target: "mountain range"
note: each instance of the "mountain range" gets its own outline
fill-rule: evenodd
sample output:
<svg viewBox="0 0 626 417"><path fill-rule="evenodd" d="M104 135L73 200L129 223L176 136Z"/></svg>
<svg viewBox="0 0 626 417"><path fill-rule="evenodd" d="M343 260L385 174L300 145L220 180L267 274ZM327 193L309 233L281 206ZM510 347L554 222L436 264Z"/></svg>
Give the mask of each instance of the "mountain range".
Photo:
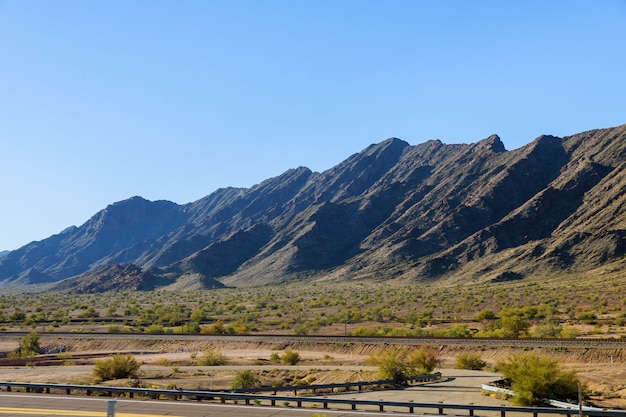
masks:
<svg viewBox="0 0 626 417"><path fill-rule="evenodd" d="M221 188L197 201L182 205L167 201L150 201L137 197L111 204L84 223L0 256L0 286L12 287L45 283L52 291L95 292L125 289L148 290L159 288L212 288L225 286L270 285L304 280L401 279L423 282L445 279L481 282L522 279L567 271L582 272L602 267L626 272L626 126L594 130L565 137L543 135L521 148L507 151L497 134L472 144L445 144L435 139L415 146L394 137L370 146L320 174L301 166L249 188Z"/></svg>

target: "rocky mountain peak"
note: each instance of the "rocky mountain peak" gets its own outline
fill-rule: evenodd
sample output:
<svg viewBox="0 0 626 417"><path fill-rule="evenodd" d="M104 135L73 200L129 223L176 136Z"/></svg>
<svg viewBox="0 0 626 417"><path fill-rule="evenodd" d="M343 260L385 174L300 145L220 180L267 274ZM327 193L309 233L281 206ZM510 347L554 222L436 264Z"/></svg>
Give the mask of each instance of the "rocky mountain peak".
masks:
<svg viewBox="0 0 626 417"><path fill-rule="evenodd" d="M187 288L212 288L224 285L260 285L307 279L401 278L418 280L453 279L488 281L504 276L524 277L555 272L554 268L584 270L621 259L626 251L626 161L626 126L585 132L564 138L544 134L522 148L507 151L497 134L473 144L447 145L436 139L414 146L394 137L371 145L324 172L316 173L302 166L248 188L223 188L183 207L168 201L149 201L137 196L108 206L82 225L0 256L0 286L62 281L59 290L101 291L128 288L147 290L183 282Z"/></svg>

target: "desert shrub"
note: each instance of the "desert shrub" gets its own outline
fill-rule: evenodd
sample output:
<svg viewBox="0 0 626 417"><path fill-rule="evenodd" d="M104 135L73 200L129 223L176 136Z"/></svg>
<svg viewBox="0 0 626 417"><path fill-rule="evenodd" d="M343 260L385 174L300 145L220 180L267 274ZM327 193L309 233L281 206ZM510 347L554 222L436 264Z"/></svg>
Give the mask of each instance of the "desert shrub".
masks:
<svg viewBox="0 0 626 417"><path fill-rule="evenodd" d="M429 373L433 371L439 364L439 360L433 350L427 349L421 349L415 350L410 353L408 359L409 370L410 374L407 376L414 376Z"/></svg>
<svg viewBox="0 0 626 417"><path fill-rule="evenodd" d="M476 319L479 320L492 320L496 318L495 314L492 310L488 309L483 309L477 314Z"/></svg>
<svg viewBox="0 0 626 417"><path fill-rule="evenodd" d="M433 336L442 337L468 337L472 334L466 324L458 324L446 329L443 329L433 332Z"/></svg>
<svg viewBox="0 0 626 417"><path fill-rule="evenodd" d="M251 388L260 385L260 380L257 375L256 375L249 369L239 371L236 375L232 383L232 389Z"/></svg>
<svg viewBox="0 0 626 417"><path fill-rule="evenodd" d="M580 335L580 331L574 327L565 327L563 328L562 328L559 334L560 339L561 338L575 338L579 336Z"/></svg>
<svg viewBox="0 0 626 417"><path fill-rule="evenodd" d="M230 328L226 328L224 325L223 321L219 320L217 320L209 326L208 327L204 327L201 329L201 333L204 334L225 334L229 333Z"/></svg>
<svg viewBox="0 0 626 417"><path fill-rule="evenodd" d="M140 367L140 363L130 354L115 354L110 358L97 360L94 366L93 372L96 379L103 381L110 380L135 377Z"/></svg>
<svg viewBox="0 0 626 417"><path fill-rule="evenodd" d="M157 324L151 324L147 329L146 331L149 333L157 334L161 334L165 333L165 329L163 325Z"/></svg>
<svg viewBox="0 0 626 417"><path fill-rule="evenodd" d="M201 332L201 328L198 322L189 322L189 323L185 323L182 327L182 333L187 334L198 334Z"/></svg>
<svg viewBox="0 0 626 417"><path fill-rule="evenodd" d="M220 351L215 349L208 349L203 352L203 354L199 360L199 366L220 366L226 364L227 360L226 356Z"/></svg>
<svg viewBox="0 0 626 417"><path fill-rule="evenodd" d="M299 353L291 350L287 349L284 353L281 358L281 360L284 364L293 365L297 364L300 360L300 356Z"/></svg>
<svg viewBox="0 0 626 417"><path fill-rule="evenodd" d="M473 353L461 353L456 359L456 364L455 369L481 370L486 366L486 362L481 359L480 355Z"/></svg>
<svg viewBox="0 0 626 417"><path fill-rule="evenodd" d="M86 310L78 315L79 318L94 318L99 317L99 313L97 312L93 306L89 306Z"/></svg>
<svg viewBox="0 0 626 417"><path fill-rule="evenodd" d="M527 352L512 356L496 364L496 369L512 382L511 389L516 393L512 400L517 405L536 405L541 403L544 398L565 400L566 399L577 399L579 381L574 371L566 371L561 369L557 361L553 359L539 356L532 352Z"/></svg>
<svg viewBox="0 0 626 417"><path fill-rule="evenodd" d="M383 379L399 380L409 377L431 372L439 362L434 352L429 350L421 349L410 352L404 348L391 347L372 357L372 362L379 367L379 376Z"/></svg>
<svg viewBox="0 0 626 417"><path fill-rule="evenodd" d="M547 319L544 323L536 325L532 327L531 332L532 337L541 338L553 337L557 337L560 333L562 329L559 323L554 322Z"/></svg>
<svg viewBox="0 0 626 417"><path fill-rule="evenodd" d="M277 352L272 352L269 359L271 363L278 363L282 360Z"/></svg>
<svg viewBox="0 0 626 417"><path fill-rule="evenodd" d="M384 379L398 380L407 377L406 360L406 349L389 348L380 353L372 358L372 362L378 366L379 370L379 376Z"/></svg>
<svg viewBox="0 0 626 417"><path fill-rule="evenodd" d="M309 325L305 323L301 323L295 325L292 330L292 333L296 335L307 335L309 331Z"/></svg>
<svg viewBox="0 0 626 417"><path fill-rule="evenodd" d="M577 316L578 319L581 320L593 320L597 318L596 314L592 311L581 311Z"/></svg>
<svg viewBox="0 0 626 417"><path fill-rule="evenodd" d="M19 351L17 356L24 358L32 357L39 351L40 347L40 335L36 332L31 332L20 340L20 344Z"/></svg>

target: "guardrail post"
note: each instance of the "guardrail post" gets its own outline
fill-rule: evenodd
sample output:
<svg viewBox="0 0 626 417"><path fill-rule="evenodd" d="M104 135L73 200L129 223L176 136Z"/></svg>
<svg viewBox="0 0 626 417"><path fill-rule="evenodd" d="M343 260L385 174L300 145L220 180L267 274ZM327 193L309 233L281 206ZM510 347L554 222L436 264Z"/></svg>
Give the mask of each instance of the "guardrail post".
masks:
<svg viewBox="0 0 626 417"><path fill-rule="evenodd" d="M506 413L504 409L502 409L500 413L500 415L501 417L505 417L505 415Z"/></svg>
<svg viewBox="0 0 626 417"><path fill-rule="evenodd" d="M299 400L297 402L297 408L301 408L302 406L302 402L303 401Z"/></svg>
<svg viewBox="0 0 626 417"><path fill-rule="evenodd" d="M324 409L328 409L328 402L326 400L327 397L324 397L323 406Z"/></svg>
<svg viewBox="0 0 626 417"><path fill-rule="evenodd" d="M414 408L411 404L409 407L409 413L414 413ZM412 403L414 401L412 400L408 401Z"/></svg>
<svg viewBox="0 0 626 417"><path fill-rule="evenodd" d="M107 417L115 417L115 410L116 400L111 400L107 401Z"/></svg>
<svg viewBox="0 0 626 417"><path fill-rule="evenodd" d="M438 413L441 415L443 415L443 411L444 411L443 407L439 407L438 409ZM442 404L442 402L438 402L441 404Z"/></svg>
<svg viewBox="0 0 626 417"><path fill-rule="evenodd" d="M469 408L469 416L474 416L474 410L473 408ZM473 405L473 403L469 403L469 405Z"/></svg>
<svg viewBox="0 0 626 417"><path fill-rule="evenodd" d="M66 390L66 395L70 395L71 394L71 390L72 389L68 388Z"/></svg>

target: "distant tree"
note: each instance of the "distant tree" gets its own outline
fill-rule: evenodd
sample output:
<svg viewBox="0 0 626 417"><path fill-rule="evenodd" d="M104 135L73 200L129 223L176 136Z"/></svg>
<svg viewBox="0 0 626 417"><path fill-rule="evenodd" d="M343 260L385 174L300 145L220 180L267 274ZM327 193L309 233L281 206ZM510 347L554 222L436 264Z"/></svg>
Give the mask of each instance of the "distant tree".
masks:
<svg viewBox="0 0 626 417"><path fill-rule="evenodd" d="M10 320L15 323L23 322L26 318L26 314L20 309L16 308L10 317Z"/></svg>
<svg viewBox="0 0 626 417"><path fill-rule="evenodd" d="M201 308L195 308L191 313L190 318L192 321L199 322L205 321L207 317L206 312Z"/></svg>

